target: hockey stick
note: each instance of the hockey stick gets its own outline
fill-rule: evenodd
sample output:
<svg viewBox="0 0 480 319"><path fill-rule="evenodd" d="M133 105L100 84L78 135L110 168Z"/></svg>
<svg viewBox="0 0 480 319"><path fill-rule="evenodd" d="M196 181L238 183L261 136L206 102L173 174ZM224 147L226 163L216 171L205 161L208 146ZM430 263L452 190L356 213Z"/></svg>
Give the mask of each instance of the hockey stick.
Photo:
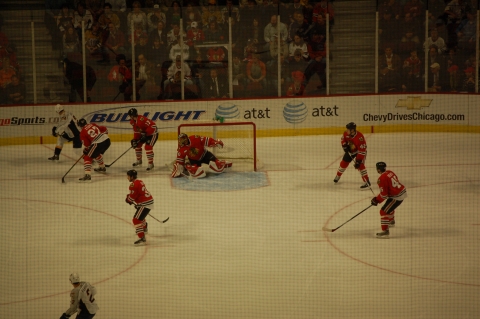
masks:
<svg viewBox="0 0 480 319"><path fill-rule="evenodd" d="M161 223L166 223L169 219L169 218L168 216L165 220L161 221L153 216L153 215L150 214L148 215L157 221Z"/></svg>
<svg viewBox="0 0 480 319"><path fill-rule="evenodd" d="M65 180L64 180L67 175L73 168L85 155L83 153L81 156L71 167L65 174L62 178L62 183L65 183Z"/></svg>
<svg viewBox="0 0 480 319"><path fill-rule="evenodd" d="M358 213L354 216L339 226L333 229L328 228L326 227L322 227L322 230L325 231L330 232L334 232L350 221L357 217L357 216L361 214L368 209L374 205L371 205L369 206L360 212Z"/></svg>
<svg viewBox="0 0 480 319"><path fill-rule="evenodd" d="M105 167L110 167L119 159L124 155L131 149L134 147L129 147L129 149L128 149L116 159L110 164L106 164Z"/></svg>
<svg viewBox="0 0 480 319"><path fill-rule="evenodd" d="M376 196L369 182L365 182L368 186L368 187L371 191L374 196ZM353 158L352 155L348 152L349 155L353 162L355 162L354 156ZM361 175L361 171L358 169L357 169L359 172L362 178L363 181L363 176Z"/></svg>

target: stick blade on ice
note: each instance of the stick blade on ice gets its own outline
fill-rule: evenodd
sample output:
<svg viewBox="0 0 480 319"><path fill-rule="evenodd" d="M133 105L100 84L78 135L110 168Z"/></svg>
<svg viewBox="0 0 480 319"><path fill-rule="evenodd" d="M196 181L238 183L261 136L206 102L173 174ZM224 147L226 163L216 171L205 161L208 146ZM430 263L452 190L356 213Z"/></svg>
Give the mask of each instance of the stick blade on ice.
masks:
<svg viewBox="0 0 480 319"><path fill-rule="evenodd" d="M325 231L330 232L334 232L334 229L331 229L326 227L322 227L322 230Z"/></svg>

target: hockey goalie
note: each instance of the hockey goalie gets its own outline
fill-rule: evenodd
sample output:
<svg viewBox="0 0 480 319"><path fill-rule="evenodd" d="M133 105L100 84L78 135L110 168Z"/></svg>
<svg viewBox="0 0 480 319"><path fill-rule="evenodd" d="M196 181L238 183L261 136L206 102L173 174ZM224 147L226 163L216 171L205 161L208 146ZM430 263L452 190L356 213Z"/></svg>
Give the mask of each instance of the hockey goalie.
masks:
<svg viewBox="0 0 480 319"><path fill-rule="evenodd" d="M202 178L206 176L205 170L202 164L208 164L208 171L217 174L223 173L225 169L232 166L233 163L218 159L205 147L214 147L223 148L224 144L221 140L211 138L197 135L188 136L184 133L181 133L178 137L178 146L176 159L171 177L181 177L186 169L192 178ZM187 158L189 163L186 163Z"/></svg>

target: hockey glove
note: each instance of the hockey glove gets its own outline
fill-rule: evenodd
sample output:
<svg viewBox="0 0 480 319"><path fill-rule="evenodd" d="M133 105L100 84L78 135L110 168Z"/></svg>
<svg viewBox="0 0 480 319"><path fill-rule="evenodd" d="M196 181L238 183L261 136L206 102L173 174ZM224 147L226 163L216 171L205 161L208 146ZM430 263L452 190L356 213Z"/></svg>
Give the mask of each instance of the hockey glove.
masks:
<svg viewBox="0 0 480 319"><path fill-rule="evenodd" d="M361 164L361 162L356 161L354 164L354 168L357 169L359 169Z"/></svg>
<svg viewBox="0 0 480 319"><path fill-rule="evenodd" d="M57 137L58 135L56 132L56 128L55 125L52 129L52 136Z"/></svg>
<svg viewBox="0 0 480 319"><path fill-rule="evenodd" d="M83 154L87 156L88 156L88 155L90 151L90 147L85 147L83 151Z"/></svg>
<svg viewBox="0 0 480 319"><path fill-rule="evenodd" d="M147 140L147 136L144 134L143 133L139 141L141 143L145 143Z"/></svg>
<svg viewBox="0 0 480 319"><path fill-rule="evenodd" d="M132 138L131 143L132 148L136 148L138 144L139 141L138 141L134 139L133 140Z"/></svg>
<svg viewBox="0 0 480 319"><path fill-rule="evenodd" d="M62 319L66 319L70 318L70 315L68 315L64 313L63 313L61 317L59 318Z"/></svg>
<svg viewBox="0 0 480 319"><path fill-rule="evenodd" d="M215 145L217 147L221 149L223 148L224 144L221 140L218 140Z"/></svg>
<svg viewBox="0 0 480 319"><path fill-rule="evenodd" d="M347 144L343 144L342 147L345 153L349 153L349 145Z"/></svg>
<svg viewBox="0 0 480 319"><path fill-rule="evenodd" d="M375 197L371 199L371 205L376 206L378 205L378 201L377 201L376 197Z"/></svg>
<svg viewBox="0 0 480 319"><path fill-rule="evenodd" d="M130 205L131 205L134 203L128 199L128 195L125 200L126 203Z"/></svg>

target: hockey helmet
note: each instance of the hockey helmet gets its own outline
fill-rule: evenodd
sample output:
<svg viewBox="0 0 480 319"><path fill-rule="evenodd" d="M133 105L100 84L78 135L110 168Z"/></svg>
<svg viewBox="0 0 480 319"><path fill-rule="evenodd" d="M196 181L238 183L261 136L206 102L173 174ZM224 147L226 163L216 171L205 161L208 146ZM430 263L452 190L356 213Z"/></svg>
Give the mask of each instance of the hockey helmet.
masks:
<svg viewBox="0 0 480 319"><path fill-rule="evenodd" d="M80 282L80 278L78 273L72 273L71 275L70 273L69 279L72 284L78 283Z"/></svg>
<svg viewBox="0 0 480 319"><path fill-rule="evenodd" d="M185 133L181 133L178 137L178 143L179 147L185 146L190 144L190 141L188 137Z"/></svg>
<svg viewBox="0 0 480 319"><path fill-rule="evenodd" d="M138 113L136 109L135 108L131 108L128 112L127 114L131 117L137 117L138 115Z"/></svg>
<svg viewBox="0 0 480 319"><path fill-rule="evenodd" d="M55 106L55 110L57 114L60 114L63 110L64 112L64 107L62 105L58 104Z"/></svg>
<svg viewBox="0 0 480 319"><path fill-rule="evenodd" d="M351 122L347 124L346 127L347 129L352 130L356 130L356 124L353 122Z"/></svg>
<svg viewBox="0 0 480 319"><path fill-rule="evenodd" d="M83 127L87 125L87 121L83 118L82 118L78 120L77 123L78 126L83 128Z"/></svg>
<svg viewBox="0 0 480 319"><path fill-rule="evenodd" d="M384 172L386 171L386 166L388 165L384 162L378 162L377 161L376 166L377 171Z"/></svg>
<svg viewBox="0 0 480 319"><path fill-rule="evenodd" d="M127 171L127 176L132 177L135 179L137 178L137 171L132 169L132 170Z"/></svg>

